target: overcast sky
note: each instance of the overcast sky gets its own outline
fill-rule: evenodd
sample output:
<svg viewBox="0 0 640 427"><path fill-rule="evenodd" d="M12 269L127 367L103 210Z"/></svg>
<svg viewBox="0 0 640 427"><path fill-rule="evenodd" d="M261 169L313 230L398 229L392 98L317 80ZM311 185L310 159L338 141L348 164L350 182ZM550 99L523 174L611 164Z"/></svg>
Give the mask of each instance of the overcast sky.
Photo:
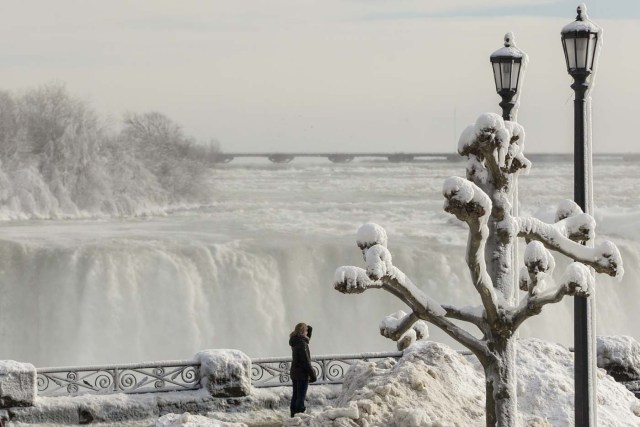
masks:
<svg viewBox="0 0 640 427"><path fill-rule="evenodd" d="M514 31L516 42L530 57L518 118L527 131L526 149L530 152L572 152L573 96L560 42L560 29L575 18L578 1L546 0L130 0L3 0L0 4L0 88L17 93L52 81L65 83L71 93L87 101L103 116L118 121L124 112L160 111L182 125L186 133L200 140L218 139L225 151L415 151L454 152L460 131L484 111L500 112L488 56L502 45L504 33ZM640 151L640 142L635 131L640 114L640 0L594 0L587 3L590 18L604 29L604 43L593 100L593 138L595 152Z"/></svg>

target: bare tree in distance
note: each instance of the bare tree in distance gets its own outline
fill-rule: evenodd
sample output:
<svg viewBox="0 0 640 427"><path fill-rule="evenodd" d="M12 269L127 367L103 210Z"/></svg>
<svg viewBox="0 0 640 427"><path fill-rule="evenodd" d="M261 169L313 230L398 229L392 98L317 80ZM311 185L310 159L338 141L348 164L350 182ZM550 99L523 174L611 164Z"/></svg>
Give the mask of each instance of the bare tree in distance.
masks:
<svg viewBox="0 0 640 427"><path fill-rule="evenodd" d="M439 303L427 295L393 264L387 245L386 231L377 224L365 224L358 230L357 245L362 251L367 269L351 266L337 268L334 280L334 289L347 294L360 293L372 288L386 290L408 305L411 311L395 321L383 321L380 326L380 333L390 339L407 343L406 336L421 319L434 324L473 353L483 366L486 380L486 426L515 426L517 421L515 332L526 319L540 313L545 305L558 302L565 296L589 297L594 287L593 270L616 277L623 275L622 259L616 246L607 240L593 247L595 220L572 201L563 200L558 207L554 224L549 224L530 217L512 216L512 203L518 173L530 170L531 164L524 156L524 129L517 123L503 120L498 114L485 113L463 131L457 148L460 154L467 157L466 178L452 177L445 180L443 188L444 209L469 226L466 255L471 281L479 296L482 305L474 307L460 307ZM527 243L518 285L526 293L518 303L515 293L512 248L518 238L524 238ZM572 259L559 282L554 284L550 278L556 265L551 251L556 251ZM468 322L480 331L480 339L450 320Z"/></svg>

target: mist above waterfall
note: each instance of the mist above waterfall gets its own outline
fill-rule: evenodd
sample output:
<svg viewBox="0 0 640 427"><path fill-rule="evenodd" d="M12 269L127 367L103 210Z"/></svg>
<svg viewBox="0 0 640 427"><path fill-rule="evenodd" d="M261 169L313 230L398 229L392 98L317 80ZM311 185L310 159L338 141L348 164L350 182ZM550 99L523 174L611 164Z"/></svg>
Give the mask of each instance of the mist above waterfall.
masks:
<svg viewBox="0 0 640 427"><path fill-rule="evenodd" d="M362 254L355 244L357 228L370 220L386 227L395 262L422 290L441 303L479 305L464 260L467 229L443 211L441 189L445 177L464 174L462 163L416 163L358 162L340 165L321 160L279 166L263 162L227 164L211 170L208 182L212 200L208 205L176 211L168 215L122 218L4 221L0 238L0 338L3 342L0 358L29 361L39 366L127 362L164 359L188 359L204 348L238 348L253 357L288 355L287 334L301 320L315 326L311 349L316 354L395 350L395 344L379 335L378 324L386 315L406 308L394 297L380 290L351 298L332 289L333 273L339 265L362 265ZM640 165L618 162L595 164L596 239L613 239L622 253L626 272L622 281L603 277L596 279L598 333L640 336L635 316L640 295L640 216L634 192L640 183ZM572 165L568 162L534 164L530 176L520 177L520 213L552 218L557 202L572 194ZM573 304L569 297L524 324L520 334L573 345ZM431 339L452 343L432 325ZM565 258L556 256L560 271Z"/></svg>

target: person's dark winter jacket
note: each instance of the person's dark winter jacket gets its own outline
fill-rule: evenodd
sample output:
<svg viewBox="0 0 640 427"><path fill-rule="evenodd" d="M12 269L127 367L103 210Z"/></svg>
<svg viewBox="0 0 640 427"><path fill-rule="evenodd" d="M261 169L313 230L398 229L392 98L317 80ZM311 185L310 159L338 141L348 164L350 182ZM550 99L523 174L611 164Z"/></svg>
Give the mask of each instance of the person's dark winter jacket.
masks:
<svg viewBox="0 0 640 427"><path fill-rule="evenodd" d="M311 359L308 345L309 339L303 335L295 335L290 337L289 344L292 348L292 362L290 372L291 380L301 380L315 382L316 380L316 375L311 365Z"/></svg>

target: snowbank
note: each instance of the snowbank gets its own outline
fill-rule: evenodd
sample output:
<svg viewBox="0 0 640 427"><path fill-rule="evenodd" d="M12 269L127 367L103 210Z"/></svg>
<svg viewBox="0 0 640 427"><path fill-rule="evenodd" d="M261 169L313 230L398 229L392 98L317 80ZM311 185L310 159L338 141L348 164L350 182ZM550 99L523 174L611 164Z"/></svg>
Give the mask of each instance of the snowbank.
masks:
<svg viewBox="0 0 640 427"><path fill-rule="evenodd" d="M36 384L36 369L32 364L26 363L22 363L11 360L0 360L0 408L7 408L17 406L32 406L37 393Z"/></svg>
<svg viewBox="0 0 640 427"><path fill-rule="evenodd" d="M336 402L339 408L327 407L315 415L300 414L284 423L289 426L397 426L407 427L431 425L484 426L484 374L475 357L465 358L447 346L433 342L417 341L397 363L391 359L354 365L346 376L342 392ZM519 340L517 361L518 371L518 410L521 426L573 426L573 354L560 345L535 339ZM628 390L600 369L598 373L598 426L603 427L640 426L640 403Z"/></svg>
<svg viewBox="0 0 640 427"><path fill-rule="evenodd" d="M597 337L597 362L598 366L606 370L606 372L618 381L636 381L640 380L640 343L628 336L605 336L603 337Z"/></svg>

